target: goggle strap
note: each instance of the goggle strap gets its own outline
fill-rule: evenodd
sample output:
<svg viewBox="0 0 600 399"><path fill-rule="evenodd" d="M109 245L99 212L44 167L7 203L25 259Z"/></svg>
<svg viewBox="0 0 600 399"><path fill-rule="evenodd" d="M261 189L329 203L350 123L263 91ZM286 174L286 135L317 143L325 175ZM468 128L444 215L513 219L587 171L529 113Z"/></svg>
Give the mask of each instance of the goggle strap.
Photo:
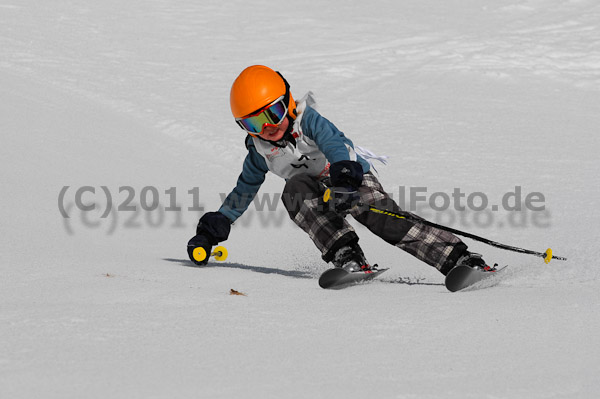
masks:
<svg viewBox="0 0 600 399"><path fill-rule="evenodd" d="M286 79L283 76L279 71L276 71L276 72L282 79L285 85L286 91L284 95L284 104L288 107L290 99L290 86Z"/></svg>

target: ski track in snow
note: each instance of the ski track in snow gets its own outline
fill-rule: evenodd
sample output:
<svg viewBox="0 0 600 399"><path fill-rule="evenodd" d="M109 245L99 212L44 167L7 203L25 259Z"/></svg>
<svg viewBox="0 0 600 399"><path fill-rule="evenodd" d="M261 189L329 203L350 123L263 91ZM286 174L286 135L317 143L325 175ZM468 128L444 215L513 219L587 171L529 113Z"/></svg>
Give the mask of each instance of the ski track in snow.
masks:
<svg viewBox="0 0 600 399"><path fill-rule="evenodd" d="M7 11L2 44L5 56L0 65L15 70L44 76L46 80L106 102L117 109L152 120L162 132L193 141L199 128L206 134L220 137L206 127L207 116L214 115L221 120L227 118L226 97L222 98L208 109L196 109L193 105L202 104L202 94L228 90L229 79L209 79L224 70L233 77L244 62L230 53L232 37L216 37L210 42L200 41L203 35L210 35L212 23L223 23L232 9L215 1L180 8L154 1L136 22L127 8L114 9L109 19L103 5L88 5L81 9L70 9L67 1L61 8L50 5L30 10L32 17L18 19L28 11L26 7L14 6ZM381 32L396 24L396 18L388 17L374 26L370 17L356 29L365 31L365 36L351 43L352 36L342 40L338 49L318 45L308 49L300 43L298 51L264 57L266 63L275 63L295 74L317 77L317 81L331 77L347 80L379 80L402 73L446 73L459 72L480 74L499 79L517 76L541 76L590 90L600 90L600 34L597 23L600 18L600 6L592 2L554 1L540 9L538 0L500 6L493 4L469 7L464 29L440 19L439 14L452 11L456 4L448 4L432 15L432 23L439 22L438 30L428 29L400 16L400 24L407 24L407 31L397 37ZM312 9L300 10L298 21L313 21ZM35 23L42 15L50 21L44 24ZM81 36L81 40L69 39L74 32ZM332 35L324 26L315 30ZM248 32L250 41L259 33ZM103 76L102 80L89 79L90 76ZM260 41L256 46L261 49L266 45Z"/></svg>
<svg viewBox="0 0 600 399"><path fill-rule="evenodd" d="M595 252L599 238L597 129L600 124L600 5L594 0L421 1L355 3L307 1L288 9L273 1L148 1L84 3L66 0L48 3L4 0L0 6L0 115L3 200L0 215L2 222L0 312L0 391L3 397L296 397L593 398L600 390L595 373L600 355L595 332L600 326L599 274ZM468 242L472 249L508 267L495 287L456 294L446 292L441 274L357 227L367 258L391 269L374 282L335 292L320 290L316 280L325 267L311 241L288 220L281 206L274 213L250 211L237 222L227 243L230 259L201 268L189 266L184 248L201 213L185 210L192 205L189 190L197 186L205 210L214 210L236 181L244 154L243 135L231 120L227 95L232 81L245 66L255 63L268 64L284 72L297 99L308 90L316 91L320 111L359 144L391 157L389 166L379 168L382 184L393 193L401 186L427 187L429 192L485 192L493 203L515 187L544 194L547 211L541 227L534 223L537 214L521 213L522 220L498 211L487 224L477 223L477 214L423 211L423 216L509 244L542 251L548 246L570 261L545 264L539 259ZM163 206L169 205L165 190L175 186L183 212L140 212L142 187L156 186ZM126 197L122 185L135 189L137 212L114 211L101 218L106 206L101 187L111 190L116 205ZM72 192L83 186L95 186L97 195L86 193L83 201L97 203L96 212L77 213ZM63 219L57 209L58 193L69 185L67 206L72 218ZM282 181L269 175L261 192L280 193ZM246 296L229 295L232 288Z"/></svg>

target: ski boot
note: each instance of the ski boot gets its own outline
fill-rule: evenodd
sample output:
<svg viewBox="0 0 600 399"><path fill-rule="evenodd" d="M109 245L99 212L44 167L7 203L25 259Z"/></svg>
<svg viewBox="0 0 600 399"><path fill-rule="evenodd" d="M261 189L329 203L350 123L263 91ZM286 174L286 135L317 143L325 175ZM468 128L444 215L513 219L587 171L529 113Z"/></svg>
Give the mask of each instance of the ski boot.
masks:
<svg viewBox="0 0 600 399"><path fill-rule="evenodd" d="M356 244L350 246L345 246L339 249L336 253L333 261L332 262L336 268L337 267L342 268L349 272L360 272L371 273L377 266L375 264L372 268L367 261L361 248Z"/></svg>
<svg viewBox="0 0 600 399"><path fill-rule="evenodd" d="M492 267L487 265L483 259L481 254L473 253L466 251L464 255L459 258L455 266L468 266L474 269L488 272L492 272L496 271L496 264Z"/></svg>

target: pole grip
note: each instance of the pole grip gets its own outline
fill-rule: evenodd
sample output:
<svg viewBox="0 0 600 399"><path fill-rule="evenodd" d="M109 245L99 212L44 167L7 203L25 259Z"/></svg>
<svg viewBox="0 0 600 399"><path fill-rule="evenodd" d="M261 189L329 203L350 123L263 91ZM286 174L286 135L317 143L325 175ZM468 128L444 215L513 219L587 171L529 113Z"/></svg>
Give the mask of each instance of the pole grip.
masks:
<svg viewBox="0 0 600 399"><path fill-rule="evenodd" d="M331 189L329 188L327 188L323 196L323 200L326 204L331 198Z"/></svg>

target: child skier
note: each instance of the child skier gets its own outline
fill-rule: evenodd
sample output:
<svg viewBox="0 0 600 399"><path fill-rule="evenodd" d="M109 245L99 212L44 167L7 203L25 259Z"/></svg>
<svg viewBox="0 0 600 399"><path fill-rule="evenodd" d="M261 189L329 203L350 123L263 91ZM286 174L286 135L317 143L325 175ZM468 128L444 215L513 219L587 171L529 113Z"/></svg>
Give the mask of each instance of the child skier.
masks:
<svg viewBox="0 0 600 399"><path fill-rule="evenodd" d="M190 259L198 265L206 264L208 257L202 261L195 260L193 250L200 246L209 254L213 246L227 239L231 225L249 206L269 171L287 180L281 198L291 219L308 234L321 252L323 260L351 271L371 269L358 243L359 238L344 216L348 212L359 222L385 241L402 249L435 268L445 275L456 265L461 264L483 269L487 267L480 255L471 253L460 239L448 232L418 223L371 212L355 204L373 205L393 212L401 212L400 208L386 193L376 177L370 170L371 166L364 157L356 153L352 141L313 108L314 102L310 93L297 103L293 99L288 83L281 74L265 66L255 65L245 69L233 83L230 94L231 110L237 124L248 134L245 143L248 151L236 186L226 198L217 212L209 212L200 217L195 236L189 240L187 249ZM324 206L322 197L328 187L333 187L336 194L336 211Z"/></svg>

